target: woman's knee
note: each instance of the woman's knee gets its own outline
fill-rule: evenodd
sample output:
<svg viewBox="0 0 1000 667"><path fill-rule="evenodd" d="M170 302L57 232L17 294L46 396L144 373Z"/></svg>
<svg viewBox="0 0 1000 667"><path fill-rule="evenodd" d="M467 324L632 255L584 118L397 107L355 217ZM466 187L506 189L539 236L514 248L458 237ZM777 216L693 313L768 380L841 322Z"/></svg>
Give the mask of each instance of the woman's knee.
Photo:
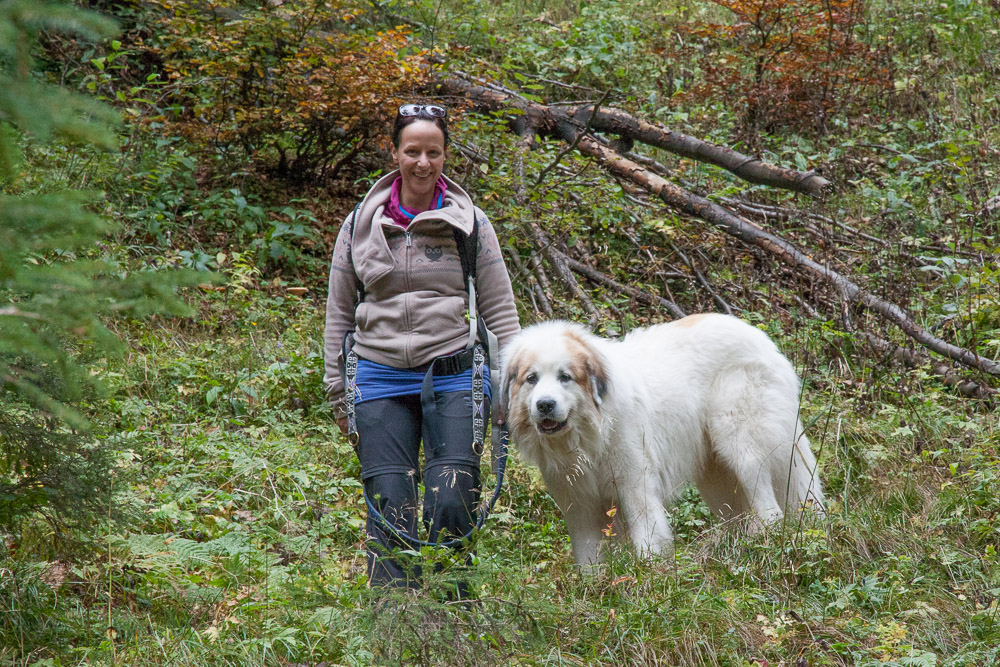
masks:
<svg viewBox="0 0 1000 667"><path fill-rule="evenodd" d="M425 500L426 509L441 521L448 524L460 523L471 518L479 497L479 477L478 470L470 466L441 466L427 472Z"/></svg>
<svg viewBox="0 0 1000 667"><path fill-rule="evenodd" d="M417 491L414 476L395 473L397 474L382 474L376 475L364 481L366 493L383 514L388 510L395 512L412 512L416 509L417 501Z"/></svg>

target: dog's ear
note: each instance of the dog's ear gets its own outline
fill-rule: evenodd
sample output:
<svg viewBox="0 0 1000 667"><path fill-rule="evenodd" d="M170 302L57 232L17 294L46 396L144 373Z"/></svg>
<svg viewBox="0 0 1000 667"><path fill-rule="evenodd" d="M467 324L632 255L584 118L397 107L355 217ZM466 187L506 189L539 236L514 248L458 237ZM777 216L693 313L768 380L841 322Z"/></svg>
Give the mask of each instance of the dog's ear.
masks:
<svg viewBox="0 0 1000 667"><path fill-rule="evenodd" d="M500 391L498 409L499 419L501 423L505 422L509 413L509 409L511 386L519 371L517 363L514 359L509 359L502 365Z"/></svg>
<svg viewBox="0 0 1000 667"><path fill-rule="evenodd" d="M591 383L591 387L595 402L599 408L607 394L609 381L607 371L602 359L599 354L594 353L589 356L586 363L586 369Z"/></svg>
<svg viewBox="0 0 1000 667"><path fill-rule="evenodd" d="M588 390L598 410L608 392L610 380L605 357L595 343L595 337L580 326L575 326L566 330L564 334L574 349L577 364L582 363L583 370L588 379L589 385Z"/></svg>

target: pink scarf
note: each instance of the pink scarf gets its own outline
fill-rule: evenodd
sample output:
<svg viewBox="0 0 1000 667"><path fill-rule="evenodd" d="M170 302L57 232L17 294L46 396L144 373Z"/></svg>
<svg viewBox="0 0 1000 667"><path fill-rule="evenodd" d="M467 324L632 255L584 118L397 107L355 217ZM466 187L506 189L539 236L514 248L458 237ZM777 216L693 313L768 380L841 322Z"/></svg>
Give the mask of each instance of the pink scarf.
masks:
<svg viewBox="0 0 1000 667"><path fill-rule="evenodd" d="M398 176L392 183L389 202L386 208L386 212L395 223L405 229L416 215L424 211L411 211L402 207L400 200L402 177ZM442 207L447 187L443 177L439 177L435 185L431 210L435 210Z"/></svg>

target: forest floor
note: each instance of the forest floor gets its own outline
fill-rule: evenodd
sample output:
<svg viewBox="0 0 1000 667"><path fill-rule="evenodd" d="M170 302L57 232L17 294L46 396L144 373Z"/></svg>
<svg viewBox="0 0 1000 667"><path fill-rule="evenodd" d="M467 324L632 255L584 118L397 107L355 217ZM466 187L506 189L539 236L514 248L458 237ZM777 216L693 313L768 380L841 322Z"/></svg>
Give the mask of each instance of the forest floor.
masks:
<svg viewBox="0 0 1000 667"><path fill-rule="evenodd" d="M1000 666L1000 425L993 397L968 397L942 379L929 355L905 364L868 344L866 331L911 351L914 342L864 309L842 308L835 293L694 218L661 206L551 137L540 137L523 160L503 113L456 113L449 171L490 215L509 258L523 324L547 317L539 298L538 242L527 226L537 222L568 257L698 312L729 308L773 337L803 380L802 412L828 499L827 516L784 521L756 533L719 523L691 489L670 512L677 548L669 557L646 559L615 545L605 566L585 577L573 564L564 522L536 472L512 453L507 487L475 547L472 602L447 602L439 592L455 571L446 554L422 553L445 567L418 591L387 593L366 587L364 517L357 458L337 428L323 392L323 323L329 250L343 216L387 164L383 145L369 144L332 179L303 182L278 173L274 151L239 153L238 143L189 136L204 118L189 113L186 127L163 120L178 109L149 110L140 96L178 94L180 82L152 91L141 80L121 105L126 116L121 153L87 155L72 145L28 146L23 190L90 187L105 191L105 215L121 226L93 253L124 271L204 269L206 284L183 292L193 317L110 318L108 325L124 344L121 357L87 360L108 391L83 402L101 444L116 454L108 516L65 543L50 523L30 520L8 534L0 567L0 665L487 665ZM920 3L921 11L876 12L854 31L889 52L896 83L832 115L824 129L783 126L740 134L740 96L669 102L674 87L708 79L716 65L713 48L668 54L665 27L719 15L719 4L586 2L401 3L418 39L457 68L474 66L539 99L569 90L594 102L612 88L612 102L650 119L799 170L819 169L836 187L818 199L743 183L722 170L655 150L646 151L694 189L771 212L754 220L907 308L927 328L996 361L1000 348L1000 207L987 207L1000 193L998 63L983 34L997 35L997 12L980 3ZM671 316L578 276L582 297L553 276L548 295L555 316L585 322L595 309L598 333L612 337ZM155 61L136 39L113 48L119 63ZM149 41L154 19L140 13L133 30ZM996 380L957 366L953 372L989 387ZM104 62L87 80L109 91ZM83 68L95 53L73 51Z"/></svg>

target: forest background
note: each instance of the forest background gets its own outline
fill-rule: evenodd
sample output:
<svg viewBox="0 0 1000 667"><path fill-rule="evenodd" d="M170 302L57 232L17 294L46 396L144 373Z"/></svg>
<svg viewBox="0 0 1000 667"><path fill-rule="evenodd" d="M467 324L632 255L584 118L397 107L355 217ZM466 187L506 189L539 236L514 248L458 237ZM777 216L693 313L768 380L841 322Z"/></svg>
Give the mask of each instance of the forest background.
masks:
<svg viewBox="0 0 1000 667"><path fill-rule="evenodd" d="M0 665L360 665L373 664L1000 665L1000 426L995 411L1000 332L1000 4L980 1L804 0L552 0L96 1L79 3L2 0L0 9ZM365 588L360 471L322 393L322 320L329 252L343 216L389 164L387 128L397 105L411 100L447 104L455 136L448 170L489 214L505 248L524 324L552 316L581 321L607 337L692 312L730 311L770 333L803 377L802 409L830 501L827 518L785 522L758 534L719 525L692 490L672 512L677 553L648 563L616 548L600 573L584 578L573 566L561 517L534 472L512 456L508 488L477 544L473 604L448 603L428 590L382 599ZM785 181L746 180L746 169L782 168ZM709 155L722 146L742 157L725 169ZM810 261L846 277L860 292L808 268ZM651 124L613 126L597 111ZM932 338L965 354L931 351ZM686 155L663 137L694 142Z"/></svg>

